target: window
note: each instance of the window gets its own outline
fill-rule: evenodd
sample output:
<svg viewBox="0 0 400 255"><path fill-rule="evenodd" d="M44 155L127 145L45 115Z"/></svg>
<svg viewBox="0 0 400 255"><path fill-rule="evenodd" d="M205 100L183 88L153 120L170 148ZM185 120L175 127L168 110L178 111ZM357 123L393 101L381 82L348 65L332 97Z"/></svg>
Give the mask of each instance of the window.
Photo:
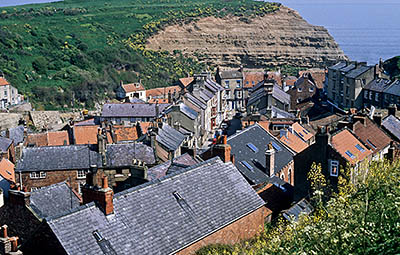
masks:
<svg viewBox="0 0 400 255"><path fill-rule="evenodd" d="M239 88L241 87L241 80L237 80L236 83L237 83L236 87Z"/></svg>
<svg viewBox="0 0 400 255"><path fill-rule="evenodd" d="M368 139L366 139L366 141L368 144L368 146L369 144L371 148L376 149L376 146Z"/></svg>
<svg viewBox="0 0 400 255"><path fill-rule="evenodd" d="M237 91L237 98L241 98L242 96L242 91Z"/></svg>
<svg viewBox="0 0 400 255"><path fill-rule="evenodd" d="M352 159L355 159L357 157L348 150L344 153Z"/></svg>
<svg viewBox="0 0 400 255"><path fill-rule="evenodd" d="M379 94L377 93L375 93L375 101L378 102L379 102Z"/></svg>
<svg viewBox="0 0 400 255"><path fill-rule="evenodd" d="M290 168L289 168L288 173L288 183L291 184L292 184L291 181L292 183L292 178L291 177L292 173L292 169Z"/></svg>
<svg viewBox="0 0 400 255"><path fill-rule="evenodd" d="M358 144L355 146L360 152L365 152L365 149L360 146L362 145Z"/></svg>
<svg viewBox="0 0 400 255"><path fill-rule="evenodd" d="M246 81L246 85L250 84L249 83L249 81Z"/></svg>
<svg viewBox="0 0 400 255"><path fill-rule="evenodd" d="M271 142L272 145L276 151L281 151L282 150L280 146L273 141L274 142Z"/></svg>
<svg viewBox="0 0 400 255"><path fill-rule="evenodd" d="M300 92L302 92L302 88L300 87L298 87L297 91Z"/></svg>
<svg viewBox="0 0 400 255"><path fill-rule="evenodd" d="M350 94L349 93L349 88L350 87L346 86L346 95Z"/></svg>
<svg viewBox="0 0 400 255"><path fill-rule="evenodd" d="M252 81L252 85L255 85L255 81Z"/></svg>
<svg viewBox="0 0 400 255"><path fill-rule="evenodd" d="M300 102L301 104L302 98L298 98L296 101L299 105Z"/></svg>
<svg viewBox="0 0 400 255"><path fill-rule="evenodd" d="M6 98L7 94L7 90L4 91L4 95Z"/></svg>
<svg viewBox="0 0 400 255"><path fill-rule="evenodd" d="M40 189L40 187L31 187L30 192L32 192L36 191Z"/></svg>
<svg viewBox="0 0 400 255"><path fill-rule="evenodd" d="M84 170L78 170L77 173L77 177L78 179L82 179L86 178L86 174Z"/></svg>
<svg viewBox="0 0 400 255"><path fill-rule="evenodd" d="M33 179L37 179L46 178L46 172L31 172L30 174L30 178Z"/></svg>
<svg viewBox="0 0 400 255"><path fill-rule="evenodd" d="M338 176L339 168L339 162L335 160L329 160L329 162L330 176L338 177L336 176Z"/></svg>
<svg viewBox="0 0 400 255"><path fill-rule="evenodd" d="M314 88L312 87L310 87L309 90L310 93L314 92Z"/></svg>
<svg viewBox="0 0 400 255"><path fill-rule="evenodd" d="M229 88L230 87L229 80L226 80L225 83L225 88Z"/></svg>
<svg viewBox="0 0 400 255"><path fill-rule="evenodd" d="M182 196L176 191L172 193L174 194L173 195L176 199L176 200L180 201L183 200Z"/></svg>
<svg viewBox="0 0 400 255"><path fill-rule="evenodd" d="M369 99L372 100L372 92L370 90L369 95Z"/></svg>
<svg viewBox="0 0 400 255"><path fill-rule="evenodd" d="M255 153L257 153L259 151L257 147L255 145L251 143L247 143L246 145Z"/></svg>
<svg viewBox="0 0 400 255"><path fill-rule="evenodd" d="M284 180L284 176L285 178L284 173L283 174L282 172L280 177L283 181Z"/></svg>
<svg viewBox="0 0 400 255"><path fill-rule="evenodd" d="M368 91L364 91L364 98L367 99L368 99Z"/></svg>
<svg viewBox="0 0 400 255"><path fill-rule="evenodd" d="M254 172L254 168L247 162L245 161L241 161L241 164L251 171Z"/></svg>

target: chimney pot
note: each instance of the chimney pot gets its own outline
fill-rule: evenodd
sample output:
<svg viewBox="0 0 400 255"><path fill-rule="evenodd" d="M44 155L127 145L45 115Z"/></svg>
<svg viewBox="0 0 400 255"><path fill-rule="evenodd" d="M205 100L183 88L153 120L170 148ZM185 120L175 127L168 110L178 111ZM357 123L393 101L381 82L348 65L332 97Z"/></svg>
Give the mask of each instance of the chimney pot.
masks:
<svg viewBox="0 0 400 255"><path fill-rule="evenodd" d="M12 245L12 252L17 252L18 250L18 237L13 237L11 238L10 238Z"/></svg>
<svg viewBox="0 0 400 255"><path fill-rule="evenodd" d="M227 135L223 135L222 139L222 143L225 144L227 144Z"/></svg>
<svg viewBox="0 0 400 255"><path fill-rule="evenodd" d="M8 226L7 225L3 225L2 227L3 233L3 238L8 238Z"/></svg>

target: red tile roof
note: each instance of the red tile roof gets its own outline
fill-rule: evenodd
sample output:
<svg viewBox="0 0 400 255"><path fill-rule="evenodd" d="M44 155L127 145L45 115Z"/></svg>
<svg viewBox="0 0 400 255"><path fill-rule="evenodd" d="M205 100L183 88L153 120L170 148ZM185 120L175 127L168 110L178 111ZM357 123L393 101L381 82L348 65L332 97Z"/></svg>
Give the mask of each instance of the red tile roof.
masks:
<svg viewBox="0 0 400 255"><path fill-rule="evenodd" d="M113 126L113 130L117 141L115 142L124 141L134 141L138 139L138 135L137 128L136 126Z"/></svg>
<svg viewBox="0 0 400 255"><path fill-rule="evenodd" d="M169 103L168 99L162 98L155 98L148 100L148 103L153 104L158 103L160 104L165 103Z"/></svg>
<svg viewBox="0 0 400 255"><path fill-rule="evenodd" d="M244 88L251 88L258 84L260 82L264 80L264 72L244 72L244 78L243 85L244 83Z"/></svg>
<svg viewBox="0 0 400 255"><path fill-rule="evenodd" d="M363 160L372 154L370 150L364 146L362 142L357 139L349 130L345 129L340 132L332 137L332 141L331 142L334 149L343 157L352 164L356 163ZM356 148L359 147L360 149Z"/></svg>
<svg viewBox="0 0 400 255"><path fill-rule="evenodd" d="M301 140L299 137L292 133L288 131L286 132L286 136L282 136L280 139L281 143L282 142L295 152L298 153L302 151L308 147L308 144Z"/></svg>
<svg viewBox="0 0 400 255"><path fill-rule="evenodd" d="M285 79L286 86L294 86L296 81L297 81L298 78L293 76L290 76L286 78Z"/></svg>
<svg viewBox="0 0 400 255"><path fill-rule="evenodd" d="M0 77L0 86L10 85L10 84L4 77Z"/></svg>
<svg viewBox="0 0 400 255"><path fill-rule="evenodd" d="M167 87L151 89L146 90L146 95L147 99L149 97L153 98L157 97L162 98L168 98L168 93L175 94L173 93L178 93L181 91L181 87L177 86L171 86Z"/></svg>
<svg viewBox="0 0 400 255"><path fill-rule="evenodd" d="M183 78L179 79L179 80L184 87L186 87L194 81L194 77L186 77L188 78Z"/></svg>
<svg viewBox="0 0 400 255"><path fill-rule="evenodd" d="M123 84L122 86L126 93L129 93L139 91L145 90L144 86L140 83L132 83L130 84Z"/></svg>
<svg viewBox="0 0 400 255"><path fill-rule="evenodd" d="M390 145L391 139L391 138L382 131L377 125L372 122L369 118L366 117L363 119L364 123L364 125L361 121L357 121L353 126L353 130L356 136L368 147L375 153L379 152L385 148Z"/></svg>
<svg viewBox="0 0 400 255"><path fill-rule="evenodd" d="M322 69L308 69L310 70L300 71L299 74L300 78L303 74L311 74L312 77L316 84L316 85L319 89L323 89L326 76L327 71Z"/></svg>
<svg viewBox="0 0 400 255"><path fill-rule="evenodd" d="M309 140L314 136L309 130L305 128L297 122L292 125L293 132L294 131L301 136L304 141L308 141Z"/></svg>
<svg viewBox="0 0 400 255"><path fill-rule="evenodd" d="M270 79L275 80L280 87L282 87L282 77L280 72L275 72L269 71L271 72L267 72L267 76L269 80Z"/></svg>
<svg viewBox="0 0 400 255"><path fill-rule="evenodd" d="M95 126L74 126L73 129L75 144L81 145L86 144L96 144L98 143L97 139L98 129L101 128L97 125L93 125Z"/></svg>
<svg viewBox="0 0 400 255"><path fill-rule="evenodd" d="M15 179L14 164L7 159L4 158L0 160L0 175L5 179L6 179L11 182L15 183Z"/></svg>
<svg viewBox="0 0 400 255"><path fill-rule="evenodd" d="M69 145L69 136L67 131L53 131L55 132L50 132L34 134L29 134L26 139L25 144L26 145L32 145L40 147L43 146L56 146Z"/></svg>
<svg viewBox="0 0 400 255"><path fill-rule="evenodd" d="M139 123L142 130L143 134L146 134L149 128L150 126L151 128L152 123L150 122L141 122Z"/></svg>

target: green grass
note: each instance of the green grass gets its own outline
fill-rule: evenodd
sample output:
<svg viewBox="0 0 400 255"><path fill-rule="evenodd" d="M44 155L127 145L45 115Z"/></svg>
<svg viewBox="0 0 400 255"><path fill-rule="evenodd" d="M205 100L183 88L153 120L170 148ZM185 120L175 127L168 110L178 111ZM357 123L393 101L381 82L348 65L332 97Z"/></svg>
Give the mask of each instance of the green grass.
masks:
<svg viewBox="0 0 400 255"><path fill-rule="evenodd" d="M130 83L141 79L147 88L172 85L178 78L205 69L204 65L184 56L179 53L157 52L146 50L144 44L147 38L169 24L186 22L210 15L217 16L233 15L246 17L264 15L279 9L279 4L267 3L249 0L208 0L204 1L190 0L115 0L111 1L97 0L68 0L54 3L0 8L0 68L6 76L19 90L30 98L37 108L60 109L75 107L93 107L94 103L113 96L120 79Z"/></svg>

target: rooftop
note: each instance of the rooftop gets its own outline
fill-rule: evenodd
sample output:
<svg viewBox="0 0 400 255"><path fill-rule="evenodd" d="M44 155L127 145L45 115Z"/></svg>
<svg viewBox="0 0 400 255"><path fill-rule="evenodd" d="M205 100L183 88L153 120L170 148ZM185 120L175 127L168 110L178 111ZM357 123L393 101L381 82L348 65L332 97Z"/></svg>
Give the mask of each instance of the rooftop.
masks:
<svg viewBox="0 0 400 255"><path fill-rule="evenodd" d="M263 80L264 80L264 72L244 72L244 76L243 87L246 88L251 88L253 87Z"/></svg>
<svg viewBox="0 0 400 255"><path fill-rule="evenodd" d="M365 89L378 92L382 92L389 87L393 83L389 80L385 79L374 79L374 80L367 84L364 88Z"/></svg>
<svg viewBox="0 0 400 255"><path fill-rule="evenodd" d="M13 140L14 144L14 145L18 145L19 143L23 142L24 138L24 126L16 126L18 127L10 128L8 129L9 133L9 139ZM1 131L1 136L6 137L7 137L7 133L8 132L4 131L2 133Z"/></svg>
<svg viewBox="0 0 400 255"><path fill-rule="evenodd" d="M75 141L75 144L79 145L90 144L96 144L98 143L97 136L99 131L100 126L97 125L89 126L74 125L73 129L73 133Z"/></svg>
<svg viewBox="0 0 400 255"><path fill-rule="evenodd" d="M242 79L243 77L243 73L239 71L235 70L232 70L228 71L220 71L219 76L220 74L221 79Z"/></svg>
<svg viewBox="0 0 400 255"><path fill-rule="evenodd" d="M293 133L287 130L281 130L280 133L280 141L296 153L299 153L308 147L308 144L306 143L299 137Z"/></svg>
<svg viewBox="0 0 400 255"><path fill-rule="evenodd" d="M2 137L0 137L0 153L7 153L8 149L11 145L13 142L14 141L8 138Z"/></svg>
<svg viewBox="0 0 400 255"><path fill-rule="evenodd" d="M180 78L179 80L184 87L186 87L194 81L194 77L188 77L186 78Z"/></svg>
<svg viewBox="0 0 400 255"><path fill-rule="evenodd" d="M266 172L266 159L265 152L269 143L272 143L275 149L275 162L274 173L278 172L293 160L293 154L288 150L284 144L259 125L255 124L228 138L228 144L232 147L231 152L235 157L235 165L244 176L253 184L260 184L269 181L269 173Z"/></svg>
<svg viewBox="0 0 400 255"><path fill-rule="evenodd" d="M122 143L120 144L107 144L106 150L107 164L108 167L116 167L131 166L133 159L138 159L144 162L148 165L152 165L156 163L155 159L154 150L150 147L142 143Z"/></svg>
<svg viewBox="0 0 400 255"><path fill-rule="evenodd" d="M382 123L382 126L387 130L395 137L400 140L400 120L396 117L392 115L390 115L384 119Z"/></svg>
<svg viewBox="0 0 400 255"><path fill-rule="evenodd" d="M156 116L156 108L159 107L159 114L163 113L161 112L170 104L161 104L135 103L126 103L122 104L112 103L104 104L102 111L102 117L124 117L128 118L145 117L150 117L154 118L159 116Z"/></svg>
<svg viewBox="0 0 400 255"><path fill-rule="evenodd" d="M391 138L367 117L362 118L364 123L360 122L362 121L357 121L353 126L353 130L356 136L371 150L375 153L379 152L390 145Z"/></svg>
<svg viewBox="0 0 400 255"><path fill-rule="evenodd" d="M69 145L69 136L67 131L49 131L49 132L30 134L29 133L26 139L25 142L26 145L41 146L54 146Z"/></svg>
<svg viewBox="0 0 400 255"><path fill-rule="evenodd" d="M4 86L9 85L11 84L3 77L0 77L0 86Z"/></svg>
<svg viewBox="0 0 400 255"><path fill-rule="evenodd" d="M141 83L133 83L129 84L123 84L122 87L126 93L130 93L138 91L142 91L146 89L144 87Z"/></svg>
<svg viewBox="0 0 400 255"><path fill-rule="evenodd" d="M359 76L366 72L372 68L374 67L372 66L365 66L363 65L347 73L346 76L347 77L356 79Z"/></svg>
<svg viewBox="0 0 400 255"><path fill-rule="evenodd" d="M0 159L0 176L5 179L13 183L15 183L15 176L14 169L14 165L12 162L5 158L1 158L3 159Z"/></svg>
<svg viewBox="0 0 400 255"><path fill-rule="evenodd" d="M308 141L314 136L312 131L311 131L307 129L297 122L295 122L292 126L293 131L299 136L302 140L307 142Z"/></svg>
<svg viewBox="0 0 400 255"><path fill-rule="evenodd" d="M183 142L185 138L185 135L178 131L173 128L167 124L163 123L162 128L159 128L158 133L156 137L156 141L162 145L170 151L176 151L180 146Z"/></svg>
<svg viewBox="0 0 400 255"><path fill-rule="evenodd" d="M66 182L63 182L48 186L47 186L31 192L30 201L30 206L37 215L41 218L45 218L55 216L69 211L80 206L80 198L71 189Z"/></svg>
<svg viewBox="0 0 400 255"><path fill-rule="evenodd" d="M264 203L252 188L231 163L223 163L220 159L214 158L153 182L129 189L114 196L114 213L106 217L102 211L92 203L82 206L71 212L47 220L49 226L61 245L68 254L103 254L105 249L112 250L117 254L173 254L193 243L236 221L262 207ZM94 231L101 239L97 241Z"/></svg>
<svg viewBox="0 0 400 255"><path fill-rule="evenodd" d="M332 147L343 157L352 164L359 162L371 155L371 151L363 145L363 143L356 138L349 130L345 129L332 136Z"/></svg>
<svg viewBox="0 0 400 255"><path fill-rule="evenodd" d="M384 90L384 93L391 94L391 95L400 96L400 80L397 80L393 82L389 87Z"/></svg>
<svg viewBox="0 0 400 255"><path fill-rule="evenodd" d="M150 89L146 90L146 97L157 98L167 98L169 93L173 95L173 94L178 93L181 91L181 87L179 86L168 86L170 87L166 87Z"/></svg>

